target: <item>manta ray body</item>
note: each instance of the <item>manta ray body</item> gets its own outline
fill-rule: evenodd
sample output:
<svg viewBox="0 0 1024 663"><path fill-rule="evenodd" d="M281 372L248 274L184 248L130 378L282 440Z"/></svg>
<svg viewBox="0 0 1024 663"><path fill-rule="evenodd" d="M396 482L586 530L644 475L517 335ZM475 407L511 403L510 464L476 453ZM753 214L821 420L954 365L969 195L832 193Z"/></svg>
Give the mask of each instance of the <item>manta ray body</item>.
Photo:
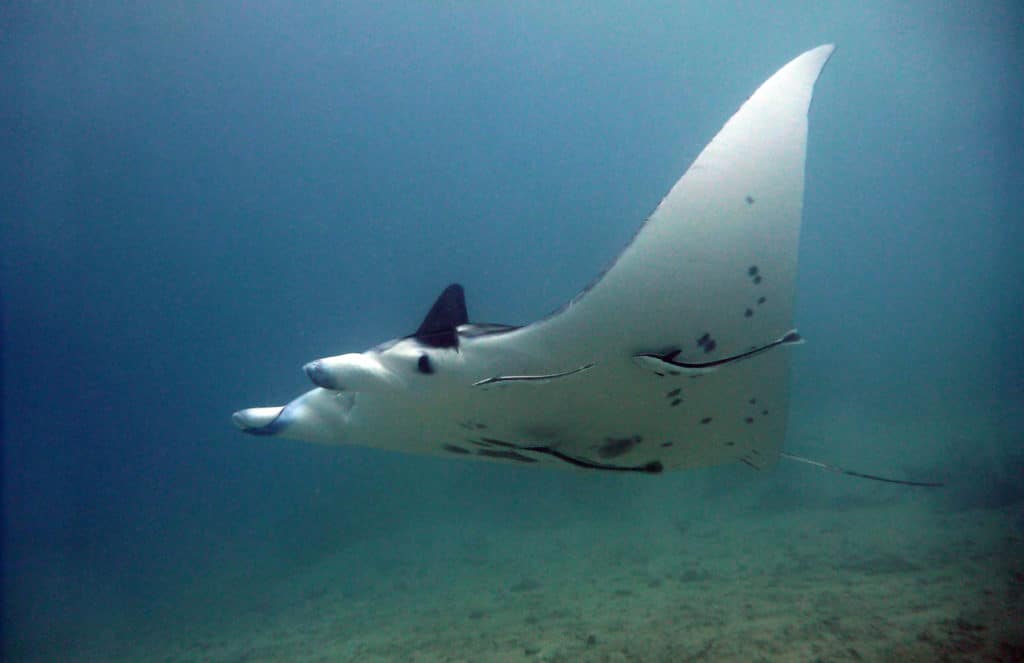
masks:
<svg viewBox="0 0 1024 663"><path fill-rule="evenodd" d="M789 346L802 342L792 325L803 193L808 111L815 82L834 48L826 44L796 57L759 87L700 154L609 269L558 312L523 327L469 323L462 286L452 284L441 294L415 333L362 352L325 358L306 364L305 371L316 387L284 406L252 408L234 413L234 423L247 433L333 444L357 444L383 449L531 465L652 473L741 461L758 469L772 465L781 455L788 405Z"/></svg>

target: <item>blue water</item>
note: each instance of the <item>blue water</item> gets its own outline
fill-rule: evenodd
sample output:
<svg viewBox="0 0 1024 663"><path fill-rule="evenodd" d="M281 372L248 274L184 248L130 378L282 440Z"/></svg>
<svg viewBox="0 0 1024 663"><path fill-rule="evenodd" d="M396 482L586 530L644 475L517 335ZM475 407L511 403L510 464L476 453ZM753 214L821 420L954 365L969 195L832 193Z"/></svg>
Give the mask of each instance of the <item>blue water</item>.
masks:
<svg viewBox="0 0 1024 663"><path fill-rule="evenodd" d="M1016 3L661 3L634 8L578 4L489 4L214 3L149 5L13 3L0 10L0 98L5 140L0 154L3 330L3 638L6 659L67 658L82 641L131 641L131 622L159 631L159 610L182 613L177 594L231 568L277 578L380 532L462 519L483 531L500 523L613 517L624 504L688 480L686 475L592 483L559 473L396 456L357 448L325 448L240 435L229 414L242 407L283 402L309 385L299 367L313 358L362 349L412 330L445 284L464 283L473 320L522 324L558 308L608 263L723 122L766 76L808 47L837 43L811 107L797 325L810 342L794 353L791 449L874 472L932 474L951 481L952 504L1019 506L1024 430L1024 217L1024 15ZM801 415L833 407L919 422L923 435L861 438L801 423ZM719 481L743 491L746 475L726 470ZM822 480L801 470L792 474L812 494Z"/></svg>

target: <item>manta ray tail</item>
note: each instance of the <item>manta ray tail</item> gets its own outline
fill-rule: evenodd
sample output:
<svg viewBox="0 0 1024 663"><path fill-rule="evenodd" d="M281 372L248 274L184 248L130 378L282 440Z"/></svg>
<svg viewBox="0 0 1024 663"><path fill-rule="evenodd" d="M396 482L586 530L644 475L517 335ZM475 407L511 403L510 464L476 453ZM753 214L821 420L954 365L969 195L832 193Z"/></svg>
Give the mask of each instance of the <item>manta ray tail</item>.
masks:
<svg viewBox="0 0 1024 663"><path fill-rule="evenodd" d="M896 484L920 487L942 487L944 484L940 482L927 482L903 480L885 477L853 471L838 467L833 465L784 452L781 452L781 457L813 466L828 471L855 477Z"/></svg>

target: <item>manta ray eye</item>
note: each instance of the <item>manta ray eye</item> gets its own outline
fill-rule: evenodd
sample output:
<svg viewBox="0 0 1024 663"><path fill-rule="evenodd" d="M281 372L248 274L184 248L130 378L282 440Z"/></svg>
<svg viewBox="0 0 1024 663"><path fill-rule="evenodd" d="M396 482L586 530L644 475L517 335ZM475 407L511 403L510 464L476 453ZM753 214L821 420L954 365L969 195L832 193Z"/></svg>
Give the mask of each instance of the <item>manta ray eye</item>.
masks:
<svg viewBox="0 0 1024 663"><path fill-rule="evenodd" d="M428 355L426 354L421 354L419 358L417 363L417 367L419 372L425 374L431 374L435 371Z"/></svg>

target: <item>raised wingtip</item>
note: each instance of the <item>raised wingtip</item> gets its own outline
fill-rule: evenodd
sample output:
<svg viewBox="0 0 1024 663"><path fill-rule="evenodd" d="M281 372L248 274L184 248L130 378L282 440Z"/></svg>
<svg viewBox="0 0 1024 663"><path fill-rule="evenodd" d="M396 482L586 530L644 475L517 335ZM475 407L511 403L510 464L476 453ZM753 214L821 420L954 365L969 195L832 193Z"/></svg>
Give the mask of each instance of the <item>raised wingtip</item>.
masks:
<svg viewBox="0 0 1024 663"><path fill-rule="evenodd" d="M790 67L798 67L807 66L809 74L814 78L818 76L825 65L831 57L835 50L835 44L827 43L811 49L803 53L795 58L787 65L782 69L784 70Z"/></svg>
<svg viewBox="0 0 1024 663"><path fill-rule="evenodd" d="M835 44L830 43L819 46L814 50L819 50L822 54L823 59L826 63L834 53L836 48Z"/></svg>
<svg viewBox="0 0 1024 663"><path fill-rule="evenodd" d="M833 43L828 43L815 48L810 53L815 54L816 58L819 62L818 67L819 76L821 71L834 54L836 47Z"/></svg>
<svg viewBox="0 0 1024 663"><path fill-rule="evenodd" d="M809 57L823 61L827 61L835 51L835 44L831 43L826 43L810 49L798 57Z"/></svg>

